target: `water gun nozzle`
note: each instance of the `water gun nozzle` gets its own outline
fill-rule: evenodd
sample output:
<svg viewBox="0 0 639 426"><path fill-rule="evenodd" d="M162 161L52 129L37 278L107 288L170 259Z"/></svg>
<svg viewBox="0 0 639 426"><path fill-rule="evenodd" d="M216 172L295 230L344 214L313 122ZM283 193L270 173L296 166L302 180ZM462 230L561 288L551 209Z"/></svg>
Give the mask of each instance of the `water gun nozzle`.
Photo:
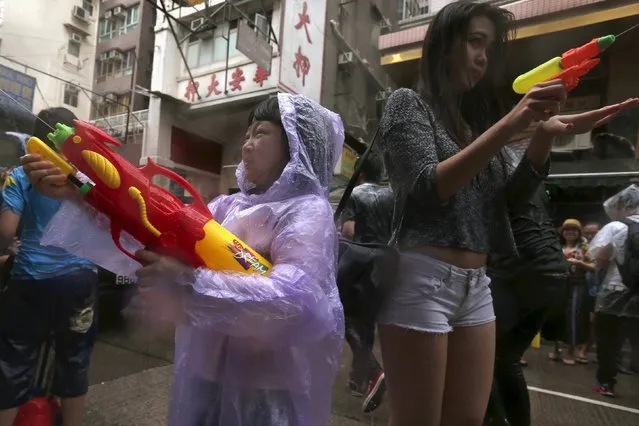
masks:
<svg viewBox="0 0 639 426"><path fill-rule="evenodd" d="M47 136L50 141L53 142L58 149L61 149L67 139L74 134L74 128L65 125L57 122L55 131L48 134Z"/></svg>

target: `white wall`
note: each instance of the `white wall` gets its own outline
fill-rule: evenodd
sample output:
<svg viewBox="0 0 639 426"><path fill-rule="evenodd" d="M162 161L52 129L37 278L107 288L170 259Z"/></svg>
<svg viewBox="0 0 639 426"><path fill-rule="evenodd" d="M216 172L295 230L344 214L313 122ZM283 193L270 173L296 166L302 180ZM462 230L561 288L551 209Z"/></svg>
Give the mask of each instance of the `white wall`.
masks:
<svg viewBox="0 0 639 426"><path fill-rule="evenodd" d="M73 6L82 5L82 0L4 0L4 20L0 29L1 44L0 55L7 56L19 62L70 81L91 90L94 70L98 11L99 0L93 0L93 21L88 25L81 26L91 34L84 38L80 46L79 67L64 63L70 32L63 24L74 22L80 26L79 22L72 17ZM73 107L63 104L64 83L33 70L27 70L26 74L36 77L41 94L36 90L34 98L34 113L46 107L63 106L69 108L81 119L88 120L90 115L91 101L81 90L78 96L78 107ZM0 57L0 63L17 71L25 72L25 68Z"/></svg>

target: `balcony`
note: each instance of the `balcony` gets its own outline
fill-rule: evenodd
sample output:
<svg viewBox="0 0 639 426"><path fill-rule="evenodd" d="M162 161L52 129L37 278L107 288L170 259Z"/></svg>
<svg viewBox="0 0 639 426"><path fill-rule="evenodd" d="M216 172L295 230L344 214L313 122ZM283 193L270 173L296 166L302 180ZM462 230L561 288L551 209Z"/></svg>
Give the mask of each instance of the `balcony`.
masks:
<svg viewBox="0 0 639 426"><path fill-rule="evenodd" d="M123 113L94 120L91 121L91 123L104 130L116 138L124 138L128 113ZM148 110L140 110L138 111L132 112L129 121L129 135L135 135L142 134L146 127L148 120Z"/></svg>

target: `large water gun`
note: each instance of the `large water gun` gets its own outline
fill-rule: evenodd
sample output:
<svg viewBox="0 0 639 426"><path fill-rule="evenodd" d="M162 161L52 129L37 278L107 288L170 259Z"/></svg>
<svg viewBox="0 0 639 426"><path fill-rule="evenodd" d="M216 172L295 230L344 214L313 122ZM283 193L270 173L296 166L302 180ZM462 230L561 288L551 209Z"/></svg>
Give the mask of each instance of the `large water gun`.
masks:
<svg viewBox="0 0 639 426"><path fill-rule="evenodd" d="M102 130L85 122L74 120L75 128L57 123L55 132L47 135L66 159L38 138L32 137L27 144L27 152L38 154L58 167L80 191L85 201L110 218L112 238L116 246L128 256L136 260L135 256L123 247L119 239L123 229L147 248L161 254L168 255L195 267L203 266L215 270L222 270L269 275L272 264L215 221L202 198L182 176L149 160L145 167L137 168L108 146L120 146L119 142ZM157 175L162 175L176 182L190 193L195 201L187 206L168 190L152 183L151 179ZM93 182L83 183L76 177L78 169Z"/></svg>
<svg viewBox="0 0 639 426"><path fill-rule="evenodd" d="M599 64L600 59L595 57L615 42L617 36L611 35L596 38L584 45L567 51L560 57L556 57L516 78L513 83L513 90L519 94L526 94L534 85L548 80L561 79L564 81L567 91L573 90L579 83L579 79Z"/></svg>

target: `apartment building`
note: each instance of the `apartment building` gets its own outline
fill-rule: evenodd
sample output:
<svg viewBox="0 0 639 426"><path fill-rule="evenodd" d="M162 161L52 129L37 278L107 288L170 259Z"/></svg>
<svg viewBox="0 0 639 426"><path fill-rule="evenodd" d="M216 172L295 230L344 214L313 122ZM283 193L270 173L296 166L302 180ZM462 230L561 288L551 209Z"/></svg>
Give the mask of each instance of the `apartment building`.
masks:
<svg viewBox="0 0 639 426"><path fill-rule="evenodd" d="M280 92L303 94L342 114L347 129L349 146L336 170L337 182L343 182L352 172L356 151L362 149L376 123L379 106L392 83L382 70L376 38L391 25L397 9L387 7L389 2L373 0L289 0L239 1L210 0L167 2L167 14L158 13L155 29L155 51L149 110L149 129L143 145L143 163L148 156L192 180L205 197L218 189L225 193L236 189L235 170L241 156L241 149L249 112L259 102Z"/></svg>
<svg viewBox="0 0 639 426"><path fill-rule="evenodd" d="M92 97L91 93L96 43L98 0L31 0L27 2L20 0L0 0L0 87L28 109L36 112L49 106L64 106L73 111L79 118L88 120L90 116Z"/></svg>
<svg viewBox="0 0 639 426"><path fill-rule="evenodd" d="M124 142L121 154L137 164L139 160L144 132L147 122L149 97L142 91L150 87L153 60L154 36L153 29L156 17L156 9L149 2L142 0L102 0L100 3L93 89L95 93L92 115L93 122Z"/></svg>

